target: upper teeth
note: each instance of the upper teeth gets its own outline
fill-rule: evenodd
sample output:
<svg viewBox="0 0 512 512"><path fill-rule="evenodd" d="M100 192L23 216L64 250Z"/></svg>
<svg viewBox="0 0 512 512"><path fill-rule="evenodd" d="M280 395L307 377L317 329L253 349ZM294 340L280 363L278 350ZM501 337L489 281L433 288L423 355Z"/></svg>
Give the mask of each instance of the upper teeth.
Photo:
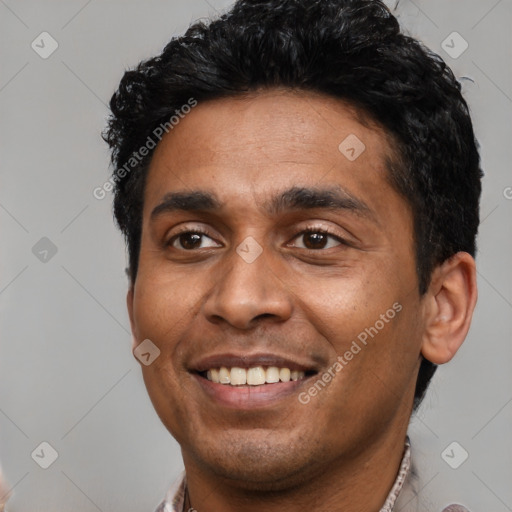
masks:
<svg viewBox="0 0 512 512"><path fill-rule="evenodd" d="M207 371L207 379L215 383L235 385L261 385L267 383L271 383L294 381L301 379L305 377L305 371L290 370L289 368L280 368L273 366L265 368L260 366L250 368L232 367L233 368L221 367L218 369L211 369Z"/></svg>

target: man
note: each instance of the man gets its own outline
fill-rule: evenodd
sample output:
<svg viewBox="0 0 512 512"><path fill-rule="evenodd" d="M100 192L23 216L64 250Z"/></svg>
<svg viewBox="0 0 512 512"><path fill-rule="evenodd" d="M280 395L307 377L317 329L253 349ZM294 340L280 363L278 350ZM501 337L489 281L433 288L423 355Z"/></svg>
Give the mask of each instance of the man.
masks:
<svg viewBox="0 0 512 512"><path fill-rule="evenodd" d="M425 510L415 492L407 430L411 414L419 404L436 366L450 361L466 337L477 298L474 255L482 174L470 117L459 84L440 58L400 31L397 21L379 0L240 0L218 20L193 24L184 36L173 39L161 54L126 73L111 101L112 116L105 137L113 152L114 213L128 244L130 285L127 300L134 342L149 394L160 419L181 446L186 474L170 491L158 511L377 511Z"/></svg>

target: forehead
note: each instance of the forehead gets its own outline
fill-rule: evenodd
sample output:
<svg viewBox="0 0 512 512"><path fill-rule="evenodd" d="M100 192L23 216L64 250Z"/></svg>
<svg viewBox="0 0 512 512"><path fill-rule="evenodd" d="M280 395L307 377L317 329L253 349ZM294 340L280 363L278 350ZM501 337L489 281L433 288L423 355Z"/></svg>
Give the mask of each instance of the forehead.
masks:
<svg viewBox="0 0 512 512"><path fill-rule="evenodd" d="M164 137L155 150L146 182L145 199L145 212L167 192L172 190L191 191L199 188L215 190L218 196L235 201L248 193L263 201L270 193L293 186L343 186L356 195L362 194L379 203L384 192L392 192L387 182L387 161L393 154L391 138L376 124L372 122L353 106L332 97L312 92L272 89L253 93L243 97L231 97L201 102Z"/></svg>

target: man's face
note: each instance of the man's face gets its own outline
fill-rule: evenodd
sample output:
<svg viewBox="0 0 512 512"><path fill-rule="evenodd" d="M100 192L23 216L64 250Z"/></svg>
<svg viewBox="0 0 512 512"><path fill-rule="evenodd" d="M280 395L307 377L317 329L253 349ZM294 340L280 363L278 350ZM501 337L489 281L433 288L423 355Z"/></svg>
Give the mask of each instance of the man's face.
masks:
<svg viewBox="0 0 512 512"><path fill-rule="evenodd" d="M201 103L158 144L149 170L144 197L143 224L139 268L133 292L127 297L136 343L149 339L161 350L160 356L143 370L148 392L161 419L182 447L185 463L258 488L295 482L328 469L334 463L349 463L393 429L402 440L409 417L419 362L422 333L422 310L415 267L412 215L407 203L386 181L385 157L394 151L381 131L361 125L345 103L318 94L273 90L244 99L225 99ZM208 381L207 369L275 367L305 372L303 378L287 381L288 370L279 373L285 381L255 385L232 385ZM248 372L252 383L275 379L276 370ZM243 379L246 372L234 370L233 376Z"/></svg>

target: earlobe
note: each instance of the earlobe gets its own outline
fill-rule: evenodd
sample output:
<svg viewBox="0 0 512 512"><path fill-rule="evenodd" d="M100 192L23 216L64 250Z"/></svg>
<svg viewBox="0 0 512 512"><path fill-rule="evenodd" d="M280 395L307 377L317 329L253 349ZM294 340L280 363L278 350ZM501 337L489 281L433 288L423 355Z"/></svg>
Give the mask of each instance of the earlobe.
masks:
<svg viewBox="0 0 512 512"><path fill-rule="evenodd" d="M132 335L132 352L136 347L138 343L135 332L134 311L133 305L134 299L134 291L133 286L130 286L129 290L128 290L126 299L129 318Z"/></svg>
<svg viewBox="0 0 512 512"><path fill-rule="evenodd" d="M451 360L462 344L469 330L472 316L477 300L476 269L474 258L466 252L458 252L436 268L433 273L430 286L424 299L425 303L424 318L425 324L421 352L425 358L435 364L443 364Z"/></svg>

